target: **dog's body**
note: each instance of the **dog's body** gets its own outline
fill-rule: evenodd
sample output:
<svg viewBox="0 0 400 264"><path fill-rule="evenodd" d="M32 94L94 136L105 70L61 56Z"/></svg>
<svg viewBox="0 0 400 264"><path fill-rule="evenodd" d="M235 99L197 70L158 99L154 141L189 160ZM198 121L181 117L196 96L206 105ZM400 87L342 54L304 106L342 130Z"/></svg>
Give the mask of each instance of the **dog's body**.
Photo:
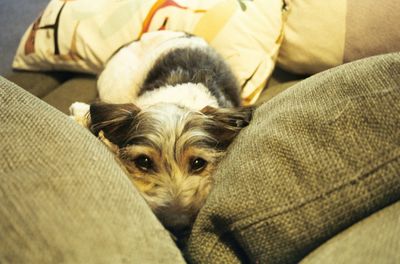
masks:
<svg viewBox="0 0 400 264"><path fill-rule="evenodd" d="M96 103L89 106L80 103L71 105L71 112L75 119L84 123L112 149L126 169L133 183L141 192L147 202L165 226L171 229L179 229L189 226L208 195L212 181L211 175L225 153L228 146L241 129L249 123L251 116L251 108L240 107L239 86L232 72L217 53L208 46L202 39L182 33L164 32L160 34L170 34L171 38L164 41L149 53L139 58L137 54L138 42L119 50L109 62L99 78L98 87L101 103ZM85 114L90 111L90 116L87 120Z"/></svg>

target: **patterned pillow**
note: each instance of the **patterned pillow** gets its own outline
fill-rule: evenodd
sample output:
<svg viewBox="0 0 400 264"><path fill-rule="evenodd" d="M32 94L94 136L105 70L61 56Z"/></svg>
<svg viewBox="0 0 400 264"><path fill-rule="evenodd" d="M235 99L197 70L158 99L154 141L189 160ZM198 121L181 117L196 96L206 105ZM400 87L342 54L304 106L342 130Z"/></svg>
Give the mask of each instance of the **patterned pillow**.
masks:
<svg viewBox="0 0 400 264"><path fill-rule="evenodd" d="M100 72L109 58L121 47L133 41L139 41L146 32L163 30L184 31L202 37L221 54L231 66L238 77L243 88L242 95L244 103L252 103L257 99L273 69L278 51L282 40L283 24L283 0L256 0L252 1L244 0L133 0L84 0L66 1L52 0L39 17L29 28L22 38L12 66L17 69L38 70L65 70L92 73L96 74Z"/></svg>
<svg viewBox="0 0 400 264"><path fill-rule="evenodd" d="M285 28L285 36L279 54L278 62L281 67L292 72L303 74L312 74L344 63L371 56L386 53L400 51L400 31L398 30L400 7L398 1L384 0L379 1L369 0L307 0L289 1L288 7L289 11Z"/></svg>

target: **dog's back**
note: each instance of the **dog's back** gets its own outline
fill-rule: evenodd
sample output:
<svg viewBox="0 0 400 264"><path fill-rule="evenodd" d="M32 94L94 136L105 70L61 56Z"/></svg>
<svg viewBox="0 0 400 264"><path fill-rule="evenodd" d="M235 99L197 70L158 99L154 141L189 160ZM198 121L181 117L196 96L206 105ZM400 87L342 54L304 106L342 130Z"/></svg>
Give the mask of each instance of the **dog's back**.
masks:
<svg viewBox="0 0 400 264"><path fill-rule="evenodd" d="M234 75L229 67L224 61L222 57L218 54L203 40L194 36L179 32L165 32L149 33L152 34L162 34L163 37L159 44L153 44L149 46L135 42L121 49L108 63L105 69L99 77L98 85L100 100L111 103L133 103L137 101L138 97L142 96L146 93L152 91L154 97L154 90L166 87L171 87L184 84L201 84L214 98L217 102L216 107L236 107L240 105L239 85Z"/></svg>
<svg viewBox="0 0 400 264"><path fill-rule="evenodd" d="M139 96L148 91L160 88L160 87L181 85L186 83L201 84L216 98L219 107L236 107L240 105L239 86L237 81L233 73L220 56L211 48L207 47L196 47L176 48L167 52L157 59L153 66L147 74L139 92ZM196 37L187 36L190 39Z"/></svg>

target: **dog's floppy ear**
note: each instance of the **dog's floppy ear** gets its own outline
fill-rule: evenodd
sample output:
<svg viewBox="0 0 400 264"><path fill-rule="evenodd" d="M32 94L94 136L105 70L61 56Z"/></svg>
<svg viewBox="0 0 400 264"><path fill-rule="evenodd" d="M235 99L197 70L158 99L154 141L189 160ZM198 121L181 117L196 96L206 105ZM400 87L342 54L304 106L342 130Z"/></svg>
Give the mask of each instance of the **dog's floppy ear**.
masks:
<svg viewBox="0 0 400 264"><path fill-rule="evenodd" d="M91 121L90 130L96 135L98 135L100 131L103 131L105 137L111 142L119 146L121 146L125 143L127 134L129 131L133 123L135 122L136 116L140 111L138 107L133 104L110 104L101 102L90 104L90 117Z"/></svg>
<svg viewBox="0 0 400 264"><path fill-rule="evenodd" d="M218 141L218 147L223 148L227 148L240 131L240 130L248 125L251 120L254 108L250 106L241 107L233 108L215 108L207 106L200 111L208 117L210 122L206 122L206 130L215 137Z"/></svg>

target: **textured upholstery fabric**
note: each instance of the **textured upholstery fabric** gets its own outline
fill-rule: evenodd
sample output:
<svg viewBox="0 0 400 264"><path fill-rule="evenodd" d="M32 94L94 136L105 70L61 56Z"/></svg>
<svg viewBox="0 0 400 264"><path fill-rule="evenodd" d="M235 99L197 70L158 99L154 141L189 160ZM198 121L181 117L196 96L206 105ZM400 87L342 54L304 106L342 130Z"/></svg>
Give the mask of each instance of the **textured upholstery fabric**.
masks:
<svg viewBox="0 0 400 264"><path fill-rule="evenodd" d="M5 77L12 82L23 88L32 94L40 98L42 98L56 89L60 85L68 79L71 75L67 73L55 72L48 73L30 72L14 72L5 76Z"/></svg>
<svg viewBox="0 0 400 264"><path fill-rule="evenodd" d="M0 82L0 217L0 263L183 263L183 259L168 233L157 220L115 161L112 154L86 130L80 127L65 115L2 78Z"/></svg>
<svg viewBox="0 0 400 264"><path fill-rule="evenodd" d="M362 60L336 68L314 76L290 88L258 108L250 125L242 131L233 144L215 176L215 185L196 221L188 243L187 256L193 261L200 263L236 263L242 261L258 263L295 263L321 244L351 225L376 211L398 200L400 196L400 53Z"/></svg>
<svg viewBox="0 0 400 264"><path fill-rule="evenodd" d="M77 102L91 103L97 99L96 78L93 76L81 76L77 75L76 77L65 82L59 86L53 91L42 98L46 102L64 113L69 114L69 108L72 103Z"/></svg>
<svg viewBox="0 0 400 264"><path fill-rule="evenodd" d="M400 258L400 242L399 238L400 230L400 201L376 213L351 227L333 238L302 260L302 264L322 263L327 264L350 263L354 264L375 263L397 263Z"/></svg>
<svg viewBox="0 0 400 264"><path fill-rule="evenodd" d="M72 103L77 102L91 103L97 99L96 77L92 75L80 74L64 72L49 72L45 73L33 72L15 72L6 76L7 79L13 82L27 91L40 98L47 103L64 113L69 115L69 108Z"/></svg>

